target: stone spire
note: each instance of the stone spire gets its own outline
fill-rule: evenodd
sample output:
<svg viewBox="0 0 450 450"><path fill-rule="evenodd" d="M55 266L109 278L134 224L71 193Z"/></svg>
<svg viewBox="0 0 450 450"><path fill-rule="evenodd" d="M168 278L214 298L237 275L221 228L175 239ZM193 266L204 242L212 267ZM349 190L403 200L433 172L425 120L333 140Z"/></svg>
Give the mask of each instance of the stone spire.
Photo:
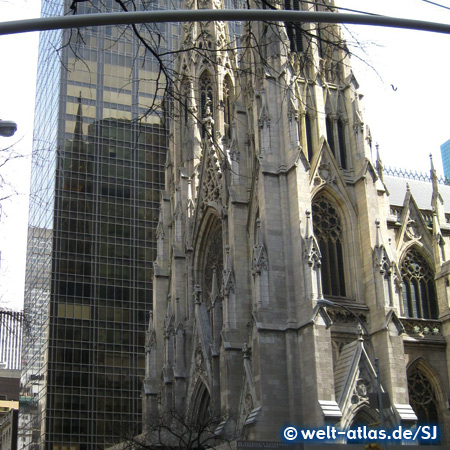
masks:
<svg viewBox="0 0 450 450"><path fill-rule="evenodd" d="M376 163L376 167L377 173L381 181L384 183L384 177L383 173L384 167L380 156L379 145L377 142L376 147L377 156Z"/></svg>

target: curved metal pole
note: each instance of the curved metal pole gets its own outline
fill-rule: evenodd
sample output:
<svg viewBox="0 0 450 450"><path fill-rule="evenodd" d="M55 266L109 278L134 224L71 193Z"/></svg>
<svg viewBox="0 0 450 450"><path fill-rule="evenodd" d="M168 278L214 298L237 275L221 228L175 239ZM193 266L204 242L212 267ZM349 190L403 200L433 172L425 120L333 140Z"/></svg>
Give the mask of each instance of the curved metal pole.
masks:
<svg viewBox="0 0 450 450"><path fill-rule="evenodd" d="M173 10L136 12L100 13L52 17L14 21L0 23L0 35L13 34L36 31L87 27L120 24L207 21L275 21L327 23L341 23L370 25L427 31L450 34L450 25L446 24L409 19L386 16L327 12L318 12L302 11L241 9L237 10L208 10Z"/></svg>
<svg viewBox="0 0 450 450"><path fill-rule="evenodd" d="M322 306L327 306L339 308L343 309L348 312L357 320L360 325L362 329L363 333L367 335L368 339L374 359L375 370L377 383L377 393L379 410L380 420L380 425L381 429L385 429L384 417L383 410L383 403L380 374L378 358L376 356L375 351L371 337L363 321L356 313L346 306L326 299L320 299L317 301L317 305ZM383 449L387 449L387 442L385 438L382 442L383 444Z"/></svg>

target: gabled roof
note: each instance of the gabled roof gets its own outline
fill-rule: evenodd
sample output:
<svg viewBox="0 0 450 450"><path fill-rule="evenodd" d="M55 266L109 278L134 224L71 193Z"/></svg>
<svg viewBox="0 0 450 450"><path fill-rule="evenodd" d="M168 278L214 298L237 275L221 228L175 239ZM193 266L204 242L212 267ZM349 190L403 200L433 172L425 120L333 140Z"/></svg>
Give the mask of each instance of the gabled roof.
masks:
<svg viewBox="0 0 450 450"><path fill-rule="evenodd" d="M390 193L389 200L391 205L396 206L403 206L407 189L407 185L409 185L412 195L416 203L420 210L432 210L431 202L432 198L432 182L422 181L405 178L384 175L384 181ZM439 193L441 194L444 204L445 213L450 213L450 186L443 184L439 184Z"/></svg>

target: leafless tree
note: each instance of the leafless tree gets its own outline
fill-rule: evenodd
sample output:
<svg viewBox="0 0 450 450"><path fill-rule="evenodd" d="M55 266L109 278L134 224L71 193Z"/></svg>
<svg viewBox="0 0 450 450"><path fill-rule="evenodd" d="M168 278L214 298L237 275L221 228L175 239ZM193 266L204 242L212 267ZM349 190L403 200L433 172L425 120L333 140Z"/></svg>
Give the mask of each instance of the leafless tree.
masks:
<svg viewBox="0 0 450 450"><path fill-rule="evenodd" d="M230 430L232 421L220 422L217 418L210 416L195 419L191 419L183 414L170 409L163 414L147 417L144 423L144 432L140 434L135 434L136 430L127 430L121 443L112 448L116 450L205 450L219 447L223 448L227 448L234 437Z"/></svg>
<svg viewBox="0 0 450 450"><path fill-rule="evenodd" d="M123 39L132 37L138 41L138 54L155 60L157 68L151 81L155 87L153 100L149 106L146 115L153 114L163 115L171 114L170 105L178 104L179 107L188 111L199 124L202 120L201 114L188 108L186 98L180 90L183 73L178 72L175 59L187 51L210 63L212 67L220 65L219 53L230 51L236 52L240 57L249 52L256 52L266 68L272 71L276 70L266 58L267 50L271 43L262 41L253 35L253 24L248 24L242 34L246 36L246 40L230 35L230 40L219 47L208 45L206 32L201 24L199 34L190 41L190 45L183 44L178 48L171 48L161 24L134 24L132 25L117 25L115 34L117 43ZM350 51L337 26L333 24L312 24L267 22L262 25L265 29L264 33L279 37L286 44L286 53L290 53L299 73L306 78L314 71L333 83L339 76L339 67L343 60L350 55L364 59L364 44L354 38L351 47L362 51ZM73 0L66 14L76 14L90 12L125 11L138 11L154 9L157 4L157 0ZM284 0L283 7L287 9L310 9L316 11L337 11L336 7L323 0L300 1L296 0ZM76 59L83 60L82 48L85 43L84 30L73 30L63 42L62 48L68 47ZM261 7L265 9L277 9L279 2L272 0L261 0ZM249 0L242 0L234 7L243 8L254 7ZM247 71L249 67L241 67L238 62L235 68L238 74ZM264 73L264 68L260 67L257 72ZM318 51L320 58L314 57Z"/></svg>

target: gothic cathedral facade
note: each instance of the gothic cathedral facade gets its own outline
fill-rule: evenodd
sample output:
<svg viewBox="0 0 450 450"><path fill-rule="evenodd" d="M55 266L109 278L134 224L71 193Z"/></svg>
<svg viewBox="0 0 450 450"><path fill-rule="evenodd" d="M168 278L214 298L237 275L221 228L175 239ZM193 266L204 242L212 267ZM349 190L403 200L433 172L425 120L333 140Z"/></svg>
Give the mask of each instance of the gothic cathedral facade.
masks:
<svg viewBox="0 0 450 450"><path fill-rule="evenodd" d="M386 426L440 423L443 442L450 442L449 382L450 360L449 262L444 258L450 235L445 203L432 166L429 207L421 210L412 189L406 188L400 205L392 205L390 188L379 158L373 164L370 133L363 119L358 87L338 25L244 22L238 34L231 34L225 22L184 23L176 68L179 78L173 87L177 100L171 130L171 141L157 232L157 259L154 264L153 308L148 329L144 407L147 417L160 411L177 410L190 417L216 417L218 424L232 422L238 439L278 441L284 425L318 427L330 424L346 428L357 423L373 423L379 421L379 406L370 401L380 379L385 401L383 413ZM327 11L334 5L328 1L284 3L251 3L252 8L288 8ZM186 7L202 9L224 8L221 0L188 0Z"/></svg>

